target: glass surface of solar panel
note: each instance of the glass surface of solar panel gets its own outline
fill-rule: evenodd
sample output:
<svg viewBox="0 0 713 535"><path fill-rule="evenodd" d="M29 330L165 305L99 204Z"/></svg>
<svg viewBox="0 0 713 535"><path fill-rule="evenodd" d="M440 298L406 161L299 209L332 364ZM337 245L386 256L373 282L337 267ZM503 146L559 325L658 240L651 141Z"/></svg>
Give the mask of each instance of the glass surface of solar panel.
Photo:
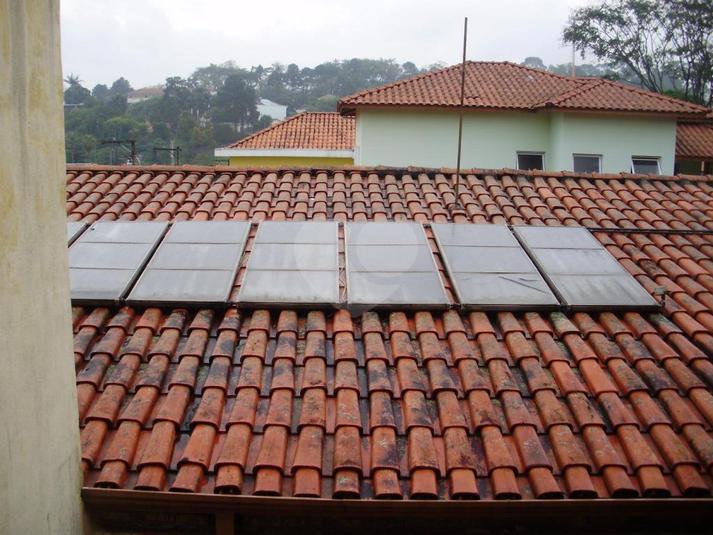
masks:
<svg viewBox="0 0 713 535"><path fill-rule="evenodd" d="M555 290L562 302L572 310L586 310L658 309L658 304L653 298L610 254L589 231L580 227L551 227L517 226L513 230L540 270Z"/></svg>
<svg viewBox="0 0 713 535"><path fill-rule="evenodd" d="M338 226L336 222L284 222L266 221L261 223L256 234L238 297L238 303L261 305L335 305L339 303L338 252Z"/></svg>
<svg viewBox="0 0 713 535"><path fill-rule="evenodd" d="M69 248L70 293L73 301L99 304L114 303L122 298L133 283L166 230L168 224L160 222L100 222L93 225L82 233Z"/></svg>
<svg viewBox="0 0 713 535"><path fill-rule="evenodd" d="M336 243L337 224L334 222L326 222L312 221L306 222L284 221L266 221L260 225L256 238L256 243L277 244L297 244L301 243L312 244L332 244Z"/></svg>
<svg viewBox="0 0 713 535"><path fill-rule="evenodd" d="M402 305L417 307L440 307L448 304L448 299L422 226L414 222L394 223L369 222L361 223L345 223L346 257L348 284L348 303L354 305L363 305L371 307L388 307Z"/></svg>
<svg viewBox="0 0 713 535"><path fill-rule="evenodd" d="M177 303L197 305L223 304L227 302L241 258L250 227L249 222L235 221L184 221L173 224L127 298L127 302L139 304L168 304Z"/></svg>
<svg viewBox="0 0 713 535"><path fill-rule="evenodd" d="M520 309L553 308L560 304L531 260L507 227L503 225L477 224L434 224L431 227L441 250L442 256L460 303L469 309Z"/></svg>
<svg viewBox="0 0 713 535"><path fill-rule="evenodd" d="M70 246L79 236L82 232L87 226L87 223L81 222L71 221L66 222L67 233L67 237L68 243Z"/></svg>

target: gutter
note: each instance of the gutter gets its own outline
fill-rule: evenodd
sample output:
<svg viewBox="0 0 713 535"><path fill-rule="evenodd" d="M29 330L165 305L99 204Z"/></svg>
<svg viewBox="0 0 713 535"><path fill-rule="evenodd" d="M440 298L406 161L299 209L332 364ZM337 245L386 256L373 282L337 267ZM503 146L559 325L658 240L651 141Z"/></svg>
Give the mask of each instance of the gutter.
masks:
<svg viewBox="0 0 713 535"><path fill-rule="evenodd" d="M216 157L303 157L326 158L354 158L354 150L310 149L247 149L226 147L224 148L216 148L214 153Z"/></svg>
<svg viewBox="0 0 713 535"><path fill-rule="evenodd" d="M142 514L153 515L165 524L167 515L202 515L213 520L217 533L219 525L234 525L235 517L248 516L253 520L260 519L270 522L279 516L283 525L292 517L301 525L313 519L318 522L327 518L336 529L344 520L352 525L355 520L367 522L377 519L397 518L404 522L414 521L416 526L429 520L441 522L445 520L471 523L476 519L479 527L507 525L525 527L544 526L553 531L582 524L589 529L597 526L609 528L626 526L639 529L647 525L659 530L672 522L681 529L693 530L713 524L713 499L668 498L664 499L529 500L514 501L440 500L436 501L418 500L391 501L366 499L348 500L273 497L122 490L84 487L81 494L87 511L100 526L107 519L113 519L112 528L131 526Z"/></svg>

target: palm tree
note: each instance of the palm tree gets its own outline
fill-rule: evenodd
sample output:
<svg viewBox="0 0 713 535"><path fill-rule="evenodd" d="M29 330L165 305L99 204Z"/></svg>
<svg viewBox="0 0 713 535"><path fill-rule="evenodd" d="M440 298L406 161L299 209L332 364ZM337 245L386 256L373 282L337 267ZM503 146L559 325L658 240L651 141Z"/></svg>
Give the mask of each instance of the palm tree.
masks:
<svg viewBox="0 0 713 535"><path fill-rule="evenodd" d="M78 77L80 76L73 73L70 73L64 80L64 82L68 84L71 87L78 86L76 85L81 85L82 80Z"/></svg>

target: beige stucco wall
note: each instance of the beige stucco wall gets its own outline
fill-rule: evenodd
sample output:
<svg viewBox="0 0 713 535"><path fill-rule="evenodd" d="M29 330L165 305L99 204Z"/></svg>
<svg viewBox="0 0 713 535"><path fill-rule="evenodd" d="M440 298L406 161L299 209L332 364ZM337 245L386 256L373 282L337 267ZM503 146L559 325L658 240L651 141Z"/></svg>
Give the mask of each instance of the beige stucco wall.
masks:
<svg viewBox="0 0 713 535"><path fill-rule="evenodd" d="M49 0L0 0L0 311L0 366L0 534L79 533L82 528L78 432L68 282L64 192L65 170L58 2Z"/></svg>
<svg viewBox="0 0 713 535"><path fill-rule="evenodd" d="M515 168L517 151L545 153L545 167L550 170L573 170L573 153L596 154L602 155L602 172L630 171L631 156L657 156L661 158L662 173L669 174L673 172L676 120L613 115L599 116L569 113L540 112L535 113L525 112L469 112L464 115L462 167L493 168ZM357 111L356 138L356 164L366 166L374 165L444 167L456 167L458 116L456 112L409 109L365 109Z"/></svg>

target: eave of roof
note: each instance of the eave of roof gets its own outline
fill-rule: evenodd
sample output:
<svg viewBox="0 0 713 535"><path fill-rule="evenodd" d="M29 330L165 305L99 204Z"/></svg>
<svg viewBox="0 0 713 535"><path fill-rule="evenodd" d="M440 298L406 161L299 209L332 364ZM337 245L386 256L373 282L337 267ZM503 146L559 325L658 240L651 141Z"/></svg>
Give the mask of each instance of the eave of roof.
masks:
<svg viewBox="0 0 713 535"><path fill-rule="evenodd" d="M281 517L286 518L328 518L333 529L345 521L351 528L360 518L399 519L402 525L408 525L407 518L414 521L414 527L426 519L445 519L472 522L474 516L478 518L478 529L511 527L518 530L540 528L552 532L582 528L611 530L615 527L639 530L653 528L657 531L664 528L677 529L684 518L686 530L706 529L713 520L713 499L679 499L675 500L641 499L578 500L574 501L535 501L531 500L488 502L470 500L438 502L430 500L319 500L297 498L134 491L84 487L81 492L83 500L90 514L101 519L109 518L117 525L130 525L130 518L138 512L156 513L163 512L249 515L253 518ZM157 514L156 525L144 528L161 529L164 518ZM557 526L552 524L552 518L557 518Z"/></svg>

